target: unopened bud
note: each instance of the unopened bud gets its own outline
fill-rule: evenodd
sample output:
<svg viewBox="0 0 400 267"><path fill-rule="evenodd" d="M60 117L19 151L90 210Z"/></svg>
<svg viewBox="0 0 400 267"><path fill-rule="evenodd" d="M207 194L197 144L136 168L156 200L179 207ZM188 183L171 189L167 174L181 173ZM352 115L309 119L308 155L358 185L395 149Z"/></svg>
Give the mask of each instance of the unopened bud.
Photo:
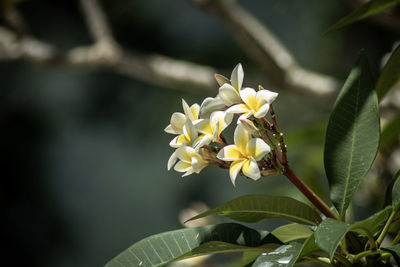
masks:
<svg viewBox="0 0 400 267"><path fill-rule="evenodd" d="M240 118L239 120L240 122L246 130L246 131L250 133L250 134L257 135L259 134L259 130L254 124L252 121L246 118Z"/></svg>
<svg viewBox="0 0 400 267"><path fill-rule="evenodd" d="M264 87L262 85L258 85L258 90L264 90Z"/></svg>
<svg viewBox="0 0 400 267"><path fill-rule="evenodd" d="M218 84L221 86L226 83L230 84L230 80L224 76L219 74L215 74L215 78Z"/></svg>

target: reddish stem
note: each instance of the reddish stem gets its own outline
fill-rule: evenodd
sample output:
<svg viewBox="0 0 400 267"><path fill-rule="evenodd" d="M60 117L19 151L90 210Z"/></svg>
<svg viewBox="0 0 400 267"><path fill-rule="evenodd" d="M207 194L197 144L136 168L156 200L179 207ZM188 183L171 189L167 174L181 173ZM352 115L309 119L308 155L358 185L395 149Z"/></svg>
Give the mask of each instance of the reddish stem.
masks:
<svg viewBox="0 0 400 267"><path fill-rule="evenodd" d="M328 207L326 203L307 186L293 171L288 165L285 165L285 169L283 173L305 196L312 202L315 207L319 210L326 216L330 218L337 219L339 219L337 215Z"/></svg>

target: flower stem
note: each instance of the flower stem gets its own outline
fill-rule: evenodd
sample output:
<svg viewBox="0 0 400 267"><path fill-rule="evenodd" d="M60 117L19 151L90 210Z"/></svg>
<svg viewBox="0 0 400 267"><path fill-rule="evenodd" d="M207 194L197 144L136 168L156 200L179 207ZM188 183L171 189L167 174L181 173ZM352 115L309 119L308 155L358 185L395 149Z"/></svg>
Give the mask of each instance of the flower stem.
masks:
<svg viewBox="0 0 400 267"><path fill-rule="evenodd" d="M339 219L337 215L329 208L325 202L321 199L297 176L289 166L287 163L283 172L283 174L306 196L308 200L310 200L317 209L326 216L330 218L337 219Z"/></svg>
<svg viewBox="0 0 400 267"><path fill-rule="evenodd" d="M392 246L399 242L400 240L400 231L396 236L392 242Z"/></svg>
<svg viewBox="0 0 400 267"><path fill-rule="evenodd" d="M379 247L380 246L386 234L389 229L389 227L393 220L397 212L397 209L393 209L389 218L385 224L383 229L378 238L376 241Z"/></svg>

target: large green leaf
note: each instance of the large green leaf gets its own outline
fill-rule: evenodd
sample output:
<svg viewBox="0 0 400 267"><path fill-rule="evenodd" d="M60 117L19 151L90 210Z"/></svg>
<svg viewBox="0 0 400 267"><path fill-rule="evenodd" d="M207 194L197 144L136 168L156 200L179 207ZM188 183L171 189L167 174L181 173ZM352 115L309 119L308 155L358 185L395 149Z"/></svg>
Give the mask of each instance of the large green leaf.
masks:
<svg viewBox="0 0 400 267"><path fill-rule="evenodd" d="M199 219L200 218L211 215L220 215L243 222L249 222L251 223L260 221L269 218L280 218L299 223L313 225L318 225L322 218L309 206L304 203L288 197L260 195L248 195L246 196L242 196L232 200L218 207L200 214L190 219L191 220Z"/></svg>
<svg viewBox="0 0 400 267"><path fill-rule="evenodd" d="M301 260L303 257L308 255L314 252L319 250L319 248L316 243L315 240L315 233L314 233L308 237L303 244L299 255L297 260Z"/></svg>
<svg viewBox="0 0 400 267"><path fill-rule="evenodd" d="M382 249L388 251L392 254L396 261L399 266L400 264L400 244L396 244L398 245L396 245L390 247L384 248Z"/></svg>
<svg viewBox="0 0 400 267"><path fill-rule="evenodd" d="M191 228L186 228L179 230L154 235L144 239L134 244L106 264L107 267L118 266L162 266L178 258L182 259L181 256L185 254L185 258L192 257L208 253L217 253L231 251L244 251L249 250L266 251L271 250L265 244L276 242L280 242L266 231L259 231L245 227L239 224L229 223L227 224L222 224ZM265 245L261 248L255 248L263 245Z"/></svg>
<svg viewBox="0 0 400 267"><path fill-rule="evenodd" d="M399 180L400 174L400 170L398 170L394 176L394 181L395 181L393 186L392 193L392 201L393 209L395 210L399 209L400 203L400 178Z"/></svg>
<svg viewBox="0 0 400 267"><path fill-rule="evenodd" d="M329 28L327 32L330 32L336 30L354 22L361 20L367 17L380 12L400 2L397 0L371 0L341 19L335 24Z"/></svg>
<svg viewBox="0 0 400 267"><path fill-rule="evenodd" d="M271 232L274 236L284 243L286 243L299 239L303 239L307 238L314 233L313 232L312 230L306 226L301 224L294 223L292 224L288 224L277 228Z"/></svg>
<svg viewBox="0 0 400 267"><path fill-rule="evenodd" d="M382 130L379 147L381 149L391 144L397 140L398 138L399 140L400 132L400 113L394 117L390 122L388 122Z"/></svg>
<svg viewBox="0 0 400 267"><path fill-rule="evenodd" d="M378 232L380 225L385 222L389 215L391 211L391 207L387 207L386 209L382 210L363 220L356 222L351 225L340 221L328 218L323 221L317 228L315 232L315 241L318 247L324 251L328 253L329 257L332 259L335 252L341 241L347 233L347 232L352 231L357 232L362 235L368 235L373 236L374 233Z"/></svg>
<svg viewBox="0 0 400 267"><path fill-rule="evenodd" d="M266 252L261 254L252 266L255 267L267 266L270 267L284 267L282 266L290 267L294 265L300 253L302 248L302 244L297 242L293 242L287 245L283 245L271 252Z"/></svg>
<svg viewBox="0 0 400 267"><path fill-rule="evenodd" d="M400 45L399 45L392 54L382 71L376 85L376 89L379 101L385 96L387 92L397 84L399 83L400 79Z"/></svg>
<svg viewBox="0 0 400 267"><path fill-rule="evenodd" d="M378 149L380 129L379 122L379 115L377 98L365 53L362 52L344 85L337 99L327 127L324 157L324 162L326 174L330 185L331 193L331 198L339 213L342 219L344 219L345 213L352 198L362 180L370 168L376 155Z"/></svg>
<svg viewBox="0 0 400 267"><path fill-rule="evenodd" d="M332 261L332 259L337 248L347 232L349 228L349 225L345 223L340 221L327 218L319 225L315 232L315 241L318 247L327 253Z"/></svg>

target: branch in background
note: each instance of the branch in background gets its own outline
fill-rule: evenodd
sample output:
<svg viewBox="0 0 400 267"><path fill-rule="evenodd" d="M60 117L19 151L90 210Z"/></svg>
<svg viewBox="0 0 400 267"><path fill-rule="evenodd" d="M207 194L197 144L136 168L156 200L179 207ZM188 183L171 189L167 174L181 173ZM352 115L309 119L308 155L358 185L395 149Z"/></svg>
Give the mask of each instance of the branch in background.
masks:
<svg viewBox="0 0 400 267"><path fill-rule="evenodd" d="M114 39L107 19L97 0L81 0L81 7L89 30L94 40L94 45L76 47L66 52L62 53L50 44L25 35L20 35L0 26L0 61L6 61L25 60L45 65L92 69L99 68L104 68L138 80L175 89L216 92L216 84L213 77L216 70L210 67L204 66L159 55L146 55L123 49ZM275 88L293 90L312 97L317 100L331 102L338 88L338 82L333 78L304 69L297 64L292 56L274 36L250 14L229 0L192 0L200 5L217 14L228 26L244 49L261 65L268 75L270 86Z"/></svg>
<svg viewBox="0 0 400 267"><path fill-rule="evenodd" d="M270 86L282 89L287 89L296 91L331 103L339 88L339 83L335 78L308 70L298 65L293 57L273 34L253 16L241 7L233 0L192 0L193 3L216 15L224 22L243 49L245 51L263 68L270 82Z"/></svg>

